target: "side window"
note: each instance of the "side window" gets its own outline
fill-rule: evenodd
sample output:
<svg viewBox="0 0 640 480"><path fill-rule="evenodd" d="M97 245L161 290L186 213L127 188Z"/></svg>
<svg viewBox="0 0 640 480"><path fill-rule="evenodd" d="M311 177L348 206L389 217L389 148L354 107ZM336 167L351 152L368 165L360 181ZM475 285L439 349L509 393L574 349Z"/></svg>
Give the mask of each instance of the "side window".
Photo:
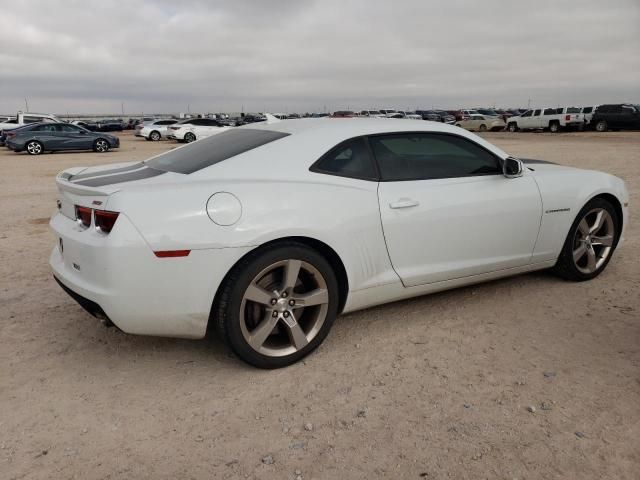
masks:
<svg viewBox="0 0 640 480"><path fill-rule="evenodd" d="M541 112L541 111L542 110L539 109L535 110L535 111L533 115L535 116L539 116Z"/></svg>
<svg viewBox="0 0 640 480"><path fill-rule="evenodd" d="M188 122L191 125L198 126L203 125L202 120L203 119L195 119Z"/></svg>
<svg viewBox="0 0 640 480"><path fill-rule="evenodd" d="M62 131L68 133L78 133L83 130L73 125L60 125L61 132Z"/></svg>
<svg viewBox="0 0 640 480"><path fill-rule="evenodd" d="M49 125L44 124L34 127L32 131L43 132L54 132L58 131L58 126L53 124L49 124Z"/></svg>
<svg viewBox="0 0 640 480"><path fill-rule="evenodd" d="M373 160L371 157L368 147L364 138L360 137L354 139L348 140L339 144L324 155L315 163L312 166L310 170L314 172L367 180L377 180L377 176Z"/></svg>
<svg viewBox="0 0 640 480"><path fill-rule="evenodd" d="M521 115L523 117L530 117L532 114L532 110L531 112L530 110L526 112Z"/></svg>
<svg viewBox="0 0 640 480"><path fill-rule="evenodd" d="M593 109L593 107L587 107L583 108L583 113L588 114L588 113L592 113Z"/></svg>
<svg viewBox="0 0 640 480"><path fill-rule="evenodd" d="M382 181L421 180L502 174L498 158L482 147L471 141L459 136L443 134L408 133L394 135L370 137L370 142L381 173Z"/></svg>
<svg viewBox="0 0 640 480"><path fill-rule="evenodd" d="M543 114L546 115L554 115L555 113L555 109L548 108L546 109L545 109Z"/></svg>

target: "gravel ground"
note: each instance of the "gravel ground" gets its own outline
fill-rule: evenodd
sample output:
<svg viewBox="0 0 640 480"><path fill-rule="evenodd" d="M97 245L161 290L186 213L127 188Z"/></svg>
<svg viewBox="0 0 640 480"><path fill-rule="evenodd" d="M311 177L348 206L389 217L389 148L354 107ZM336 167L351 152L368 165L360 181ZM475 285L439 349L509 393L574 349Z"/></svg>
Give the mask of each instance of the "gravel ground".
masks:
<svg viewBox="0 0 640 480"><path fill-rule="evenodd" d="M0 478L13 479L263 478L268 479L447 479L637 479L640 468L640 278L640 133L584 134L495 133L484 136L512 154L612 172L625 180L631 193L632 216L624 244L601 277L587 283L570 283L541 272L400 302L339 317L324 345L304 362L278 371L258 371L239 362L216 340L191 341L130 336L104 326L81 310L53 281L47 263L54 239L46 224L55 206L54 174L67 167L143 159L174 146L167 142L151 143L123 133L121 149L106 154L62 153L33 157L0 149L0 202Z"/></svg>

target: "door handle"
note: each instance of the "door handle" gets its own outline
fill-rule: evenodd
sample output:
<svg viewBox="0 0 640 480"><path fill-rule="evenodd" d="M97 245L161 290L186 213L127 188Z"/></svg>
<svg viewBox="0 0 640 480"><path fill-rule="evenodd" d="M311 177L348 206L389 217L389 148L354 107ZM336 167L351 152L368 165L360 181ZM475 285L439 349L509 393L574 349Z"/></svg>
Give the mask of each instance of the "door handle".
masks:
<svg viewBox="0 0 640 480"><path fill-rule="evenodd" d="M389 203L389 207L393 209L398 209L405 208L414 207L419 205L419 202L415 200L407 198L402 198L394 202Z"/></svg>

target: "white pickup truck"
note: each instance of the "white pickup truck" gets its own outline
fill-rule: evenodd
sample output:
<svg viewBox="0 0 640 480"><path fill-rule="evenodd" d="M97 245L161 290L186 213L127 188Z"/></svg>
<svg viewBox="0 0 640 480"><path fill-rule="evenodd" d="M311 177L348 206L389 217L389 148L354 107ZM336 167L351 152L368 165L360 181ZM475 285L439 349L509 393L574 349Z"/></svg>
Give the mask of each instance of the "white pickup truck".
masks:
<svg viewBox="0 0 640 480"><path fill-rule="evenodd" d="M0 122L0 133L4 130L11 130L27 124L41 122L50 122L61 123L62 121L54 115L25 112L17 112L16 118L5 120L4 122Z"/></svg>
<svg viewBox="0 0 640 480"><path fill-rule="evenodd" d="M544 108L529 110L518 116L514 116L507 119L507 128L511 133L520 130L547 129L554 133L558 132L563 129L576 128L576 129L583 128L585 123L584 118L584 114L580 113L580 108L576 107L563 107L559 108Z"/></svg>

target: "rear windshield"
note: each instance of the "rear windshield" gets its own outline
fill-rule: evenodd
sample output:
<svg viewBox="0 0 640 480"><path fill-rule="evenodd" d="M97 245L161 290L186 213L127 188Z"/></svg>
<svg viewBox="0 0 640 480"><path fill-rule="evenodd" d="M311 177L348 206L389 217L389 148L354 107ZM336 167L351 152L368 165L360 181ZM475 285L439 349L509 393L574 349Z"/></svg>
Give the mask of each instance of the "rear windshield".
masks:
<svg viewBox="0 0 640 480"><path fill-rule="evenodd" d="M568 107L567 109L567 113L580 113L580 109L575 107Z"/></svg>
<svg viewBox="0 0 640 480"><path fill-rule="evenodd" d="M159 156L145 162L148 166L159 170L185 174L189 174L279 139L289 135L288 133L274 131L251 129L232 129L192 143Z"/></svg>

